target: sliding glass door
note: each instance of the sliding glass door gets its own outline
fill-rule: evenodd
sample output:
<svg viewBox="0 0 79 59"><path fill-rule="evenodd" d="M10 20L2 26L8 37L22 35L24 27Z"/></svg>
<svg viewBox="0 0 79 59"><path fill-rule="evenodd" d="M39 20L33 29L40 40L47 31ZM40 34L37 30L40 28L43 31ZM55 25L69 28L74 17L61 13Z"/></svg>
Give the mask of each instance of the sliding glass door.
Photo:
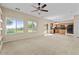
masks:
<svg viewBox="0 0 79 59"><path fill-rule="evenodd" d="M10 18L7 18L5 24L6 22L6 34L11 34L22 33L24 30L24 24L23 20L19 20Z"/></svg>

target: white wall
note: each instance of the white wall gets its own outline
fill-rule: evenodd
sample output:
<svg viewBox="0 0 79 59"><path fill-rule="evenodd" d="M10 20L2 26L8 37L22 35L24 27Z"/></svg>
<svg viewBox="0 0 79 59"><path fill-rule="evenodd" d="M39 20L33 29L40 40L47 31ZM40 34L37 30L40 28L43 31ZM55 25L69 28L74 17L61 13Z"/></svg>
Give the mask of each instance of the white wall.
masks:
<svg viewBox="0 0 79 59"><path fill-rule="evenodd" d="M14 18L13 17L15 18L19 18L24 19L24 23L25 27L24 29L24 33L21 33L13 35L5 35L4 33L4 42L16 40L28 38L30 38L41 35L43 34L45 29L44 30L44 26L47 22L48 24L48 21L44 19L36 17L23 13L14 11L7 8L1 7L2 9L3 14L3 18L4 24L5 22L5 18L8 17L12 18L10 17ZM29 18L30 20L30 18L37 22L38 24L37 31L36 32L28 33L27 30L27 22ZM6 29L5 26L5 23L4 25L4 31ZM5 34L5 31L4 32Z"/></svg>
<svg viewBox="0 0 79 59"><path fill-rule="evenodd" d="M76 37L79 37L79 15L75 15L77 16L74 16L74 33Z"/></svg>

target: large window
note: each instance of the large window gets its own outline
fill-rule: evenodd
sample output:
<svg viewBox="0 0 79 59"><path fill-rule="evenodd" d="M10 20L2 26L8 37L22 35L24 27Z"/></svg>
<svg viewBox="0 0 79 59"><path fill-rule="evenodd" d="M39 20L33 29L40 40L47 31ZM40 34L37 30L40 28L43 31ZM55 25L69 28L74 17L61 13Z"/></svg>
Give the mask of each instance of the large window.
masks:
<svg viewBox="0 0 79 59"><path fill-rule="evenodd" d="M17 24L16 22L17 26L17 32L19 33L23 32L24 28L24 25L23 20L17 20Z"/></svg>
<svg viewBox="0 0 79 59"><path fill-rule="evenodd" d="M27 25L28 29L28 32L35 32L37 28L37 22L33 21L28 21Z"/></svg>
<svg viewBox="0 0 79 59"><path fill-rule="evenodd" d="M7 18L5 24L6 22L6 34L11 34L22 33L23 31L24 25L23 20L19 20L11 18Z"/></svg>

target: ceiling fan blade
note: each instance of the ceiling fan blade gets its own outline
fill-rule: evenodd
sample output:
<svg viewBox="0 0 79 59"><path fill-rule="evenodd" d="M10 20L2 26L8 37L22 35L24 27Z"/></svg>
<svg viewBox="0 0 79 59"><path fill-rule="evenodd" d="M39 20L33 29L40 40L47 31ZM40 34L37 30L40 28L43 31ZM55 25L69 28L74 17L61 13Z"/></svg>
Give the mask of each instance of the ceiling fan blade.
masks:
<svg viewBox="0 0 79 59"><path fill-rule="evenodd" d="M48 10L42 10L40 11L48 12Z"/></svg>
<svg viewBox="0 0 79 59"><path fill-rule="evenodd" d="M33 5L32 6L32 7L37 9L39 8Z"/></svg>
<svg viewBox="0 0 79 59"><path fill-rule="evenodd" d="M32 12L39 11L37 10L33 10Z"/></svg>
<svg viewBox="0 0 79 59"><path fill-rule="evenodd" d="M41 8L43 8L47 6L45 3Z"/></svg>

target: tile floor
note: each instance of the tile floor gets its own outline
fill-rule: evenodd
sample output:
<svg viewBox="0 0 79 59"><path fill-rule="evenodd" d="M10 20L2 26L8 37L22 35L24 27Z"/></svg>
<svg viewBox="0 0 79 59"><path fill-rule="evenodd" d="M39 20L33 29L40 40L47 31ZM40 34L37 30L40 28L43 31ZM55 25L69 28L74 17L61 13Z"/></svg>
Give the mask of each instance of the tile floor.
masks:
<svg viewBox="0 0 79 59"><path fill-rule="evenodd" d="M23 39L15 41L7 42L3 44L3 49L2 47L1 55L65 55L63 54L67 55L74 54L72 55L77 54L79 54L79 38L77 38L71 35L70 36L66 35L68 36L64 35L54 34L55 35L47 36L41 36L29 39Z"/></svg>

